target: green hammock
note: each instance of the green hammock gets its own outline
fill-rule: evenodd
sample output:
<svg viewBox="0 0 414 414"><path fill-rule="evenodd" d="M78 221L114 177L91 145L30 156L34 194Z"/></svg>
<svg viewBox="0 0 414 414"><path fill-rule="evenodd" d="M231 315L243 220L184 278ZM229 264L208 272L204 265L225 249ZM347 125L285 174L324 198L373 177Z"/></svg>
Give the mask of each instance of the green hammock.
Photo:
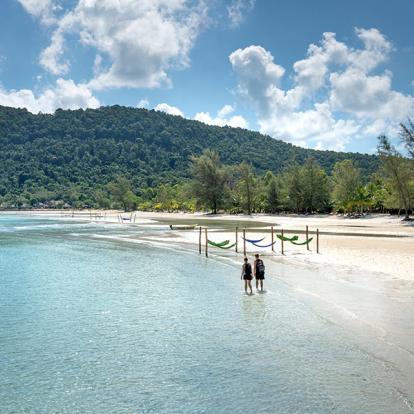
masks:
<svg viewBox="0 0 414 414"><path fill-rule="evenodd" d="M209 244L213 245L211 246L219 247L223 247L229 244L231 242L228 240L226 240L222 242L217 243L210 240L208 240Z"/></svg>
<svg viewBox="0 0 414 414"><path fill-rule="evenodd" d="M235 246L237 244L235 243L230 245L226 245L230 242L227 240L225 241L220 243L216 243L210 240L208 240L208 243L214 247L220 248L223 249L229 249Z"/></svg>
<svg viewBox="0 0 414 414"><path fill-rule="evenodd" d="M297 245L303 245L307 244L311 242L313 238L312 237L307 240L303 242L299 242L291 241L292 244Z"/></svg>
<svg viewBox="0 0 414 414"><path fill-rule="evenodd" d="M280 240L292 242L293 244L293 242L298 240L298 236L294 236L290 238L285 236L277 235L277 236Z"/></svg>

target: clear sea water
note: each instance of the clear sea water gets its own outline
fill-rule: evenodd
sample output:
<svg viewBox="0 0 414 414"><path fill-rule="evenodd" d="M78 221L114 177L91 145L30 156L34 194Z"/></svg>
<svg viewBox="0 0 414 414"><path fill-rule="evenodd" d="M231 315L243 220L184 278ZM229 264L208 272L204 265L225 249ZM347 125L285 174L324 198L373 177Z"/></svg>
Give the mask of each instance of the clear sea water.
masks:
<svg viewBox="0 0 414 414"><path fill-rule="evenodd" d="M121 233L140 234L143 230L122 225L91 224L5 215L0 218L0 413L382 413L411 413L396 385L398 371L362 348L344 328L321 317L304 301L300 301L278 277L267 276L265 294L244 295L238 266L204 258L195 253L118 241L115 236Z"/></svg>

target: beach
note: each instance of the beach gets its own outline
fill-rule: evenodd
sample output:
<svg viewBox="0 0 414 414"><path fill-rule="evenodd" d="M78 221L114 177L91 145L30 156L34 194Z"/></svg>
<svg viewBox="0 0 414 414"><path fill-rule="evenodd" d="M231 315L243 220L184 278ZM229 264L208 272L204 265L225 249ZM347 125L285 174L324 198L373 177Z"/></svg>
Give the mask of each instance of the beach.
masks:
<svg viewBox="0 0 414 414"><path fill-rule="evenodd" d="M167 231L170 224L178 225L178 229L166 232L165 237L158 235L152 238L160 242L164 240L181 245L198 245L198 230L179 229L186 226L200 226L208 228L212 238L235 241L235 227L239 227L239 252L242 251L242 229L246 227L248 236L253 239L264 237L270 242L270 226L274 227L274 233L280 234L282 229L287 235L298 234L303 241L306 225L309 229L309 235L314 238L309 251L303 246L296 246L287 242L284 243L284 259L289 262L358 269L362 272L368 272L397 281L406 288L414 290L414 222L401 222L401 217L377 214L369 215L359 218L349 218L332 215L317 216L275 215L253 215L248 217L243 215L218 215L214 216L200 213L165 213L143 212L124 213L116 211L66 212L42 211L35 214L69 218L88 220L99 222L118 223L120 217L126 218L123 224L136 226L145 225L164 226ZM316 255L316 228L320 233L320 253ZM275 246L275 258L280 257L281 251L280 241L275 238L277 242ZM218 250L210 247L210 253L218 253ZM271 254L271 248L262 250L267 254ZM251 246L247 245L247 251L252 251ZM205 245L203 232L202 244ZM129 221L130 216L134 222Z"/></svg>
<svg viewBox="0 0 414 414"><path fill-rule="evenodd" d="M42 395L46 386L52 390L46 406L52 411L71 412L72 408L110 412L99 390L113 396L110 405L112 411L125 412L141 407L141 411L187 412L248 407L268 412L270 407L299 412L412 412L414 408L414 343L413 276L410 270L413 245L413 228L393 217L381 216L353 219L330 216L212 216L203 214L90 211L29 211L0 214L3 284L0 292L5 308L2 332L6 335L5 356L10 363L3 366L5 412L43 406ZM246 242L248 258L260 251L266 266L265 294L244 295L240 274L243 252L242 231L246 230L246 239L264 239L258 244L270 244L272 225L276 234L297 235L299 243L304 240L306 225L312 238L320 231L320 254L316 253L315 243L297 246L285 241L282 256L280 239L272 248L260 249ZM239 228L238 253L209 246L207 259L205 253L205 230L210 240L235 242L235 226ZM246 385L238 396L239 382L247 373L257 381L253 391ZM254 348L261 342L265 350L258 359ZM198 226L202 226L201 255L198 246L200 232ZM65 395L65 389L71 392L70 407ZM262 399L252 403L250 392Z"/></svg>

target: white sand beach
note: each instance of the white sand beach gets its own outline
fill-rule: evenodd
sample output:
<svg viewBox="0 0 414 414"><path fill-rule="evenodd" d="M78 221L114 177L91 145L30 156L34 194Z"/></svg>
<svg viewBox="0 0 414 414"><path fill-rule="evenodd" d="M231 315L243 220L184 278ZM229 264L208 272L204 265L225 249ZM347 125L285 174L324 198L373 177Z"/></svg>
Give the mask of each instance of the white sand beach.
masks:
<svg viewBox="0 0 414 414"><path fill-rule="evenodd" d="M139 226L146 225L163 226L168 232L164 234L158 234L152 238L160 242L165 241L182 245L194 244L194 249L198 249L199 234L197 229L191 230L180 228L193 225L207 227L209 232L209 238L216 241L230 240L232 244L235 240L235 227L239 227L239 252L242 252L242 229L246 225L247 237L255 239L265 237L264 244L270 243L270 226L274 226L274 233L280 235L282 228L287 236L297 234L303 242L306 225L309 229L309 237L314 237L308 252L305 246L296 246L288 242L284 242L284 261L293 263L313 264L323 266L332 266L357 269L362 272L385 275L394 280L398 280L407 288L414 289L414 222L404 222L397 216L375 214L356 219L333 215L313 216L279 215L208 215L201 213L166 213L144 212L123 213L116 211L78 211L74 212L49 210L41 210L27 214L47 215L109 223L120 223L120 217L124 217L123 224ZM281 244L278 239L274 247L276 259L281 256ZM319 254L316 254L316 228L320 233ZM260 251L247 243L247 252ZM220 254L220 250L209 247L210 254ZM263 253L272 254L271 248L263 249ZM175 230L169 230L169 224L176 224ZM203 229L202 243L204 252L205 238ZM261 231L260 226L268 226ZM251 231L248 227L255 227Z"/></svg>

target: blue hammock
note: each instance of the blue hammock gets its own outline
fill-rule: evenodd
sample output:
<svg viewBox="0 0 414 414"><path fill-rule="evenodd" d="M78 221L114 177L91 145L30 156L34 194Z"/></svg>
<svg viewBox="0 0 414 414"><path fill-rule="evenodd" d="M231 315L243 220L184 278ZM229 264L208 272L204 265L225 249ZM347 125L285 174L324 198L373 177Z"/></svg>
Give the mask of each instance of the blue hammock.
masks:
<svg viewBox="0 0 414 414"><path fill-rule="evenodd" d="M267 245L259 245L255 243L251 243L255 246L261 248L265 248L273 246L276 242L276 241L273 242Z"/></svg>
<svg viewBox="0 0 414 414"><path fill-rule="evenodd" d="M245 240L253 244L256 243L258 243L264 240L265 237L256 240L250 239L245 238L241 237Z"/></svg>

